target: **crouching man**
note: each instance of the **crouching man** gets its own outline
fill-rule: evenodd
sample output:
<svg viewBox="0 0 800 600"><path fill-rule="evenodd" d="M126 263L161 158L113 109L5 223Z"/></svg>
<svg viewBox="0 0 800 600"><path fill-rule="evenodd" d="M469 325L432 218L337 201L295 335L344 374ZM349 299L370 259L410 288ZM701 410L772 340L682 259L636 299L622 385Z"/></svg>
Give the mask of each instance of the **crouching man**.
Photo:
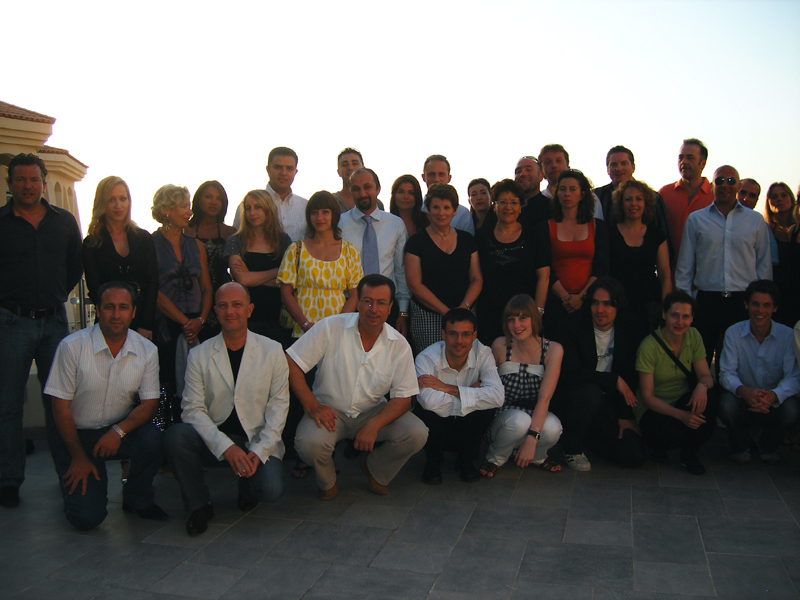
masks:
<svg viewBox="0 0 800 600"><path fill-rule="evenodd" d="M123 510L147 519L166 520L168 515L154 503L153 480L163 460L161 433L151 422L156 413L159 393L157 348L138 333L128 329L135 314L133 291L127 283L109 282L98 288L97 324L69 335L60 343L43 393L51 396L54 421L59 435L54 441L53 455L62 487L65 514L70 523L83 531L100 525L107 515L107 478L105 460L131 459L131 469L123 490ZM134 406L134 398L137 393L141 404Z"/></svg>
<svg viewBox="0 0 800 600"><path fill-rule="evenodd" d="M169 463L179 483L185 508L191 513L185 528L191 537L203 533L214 513L208 488L204 482L203 467L230 467L239 479L237 506L242 511L253 510L259 501L273 502L282 496L284 489L282 463L284 448L281 436L289 406L288 367L280 343L247 330L247 321L253 309L247 289L233 281L220 287L216 294L215 309L222 332L189 352L182 403L182 423L173 425L165 433L165 448Z"/></svg>
<svg viewBox="0 0 800 600"><path fill-rule="evenodd" d="M481 440L498 407L502 406L505 394L491 349L477 341L476 318L467 308L454 308L442 317L442 341L435 343L419 354L415 362L420 392L415 412L429 428L428 440L425 446L427 460L422 479L428 486L442 483L441 464L444 450L449 448L457 451L456 467L462 480L468 482L478 481L480 474L472 462L478 456Z"/></svg>

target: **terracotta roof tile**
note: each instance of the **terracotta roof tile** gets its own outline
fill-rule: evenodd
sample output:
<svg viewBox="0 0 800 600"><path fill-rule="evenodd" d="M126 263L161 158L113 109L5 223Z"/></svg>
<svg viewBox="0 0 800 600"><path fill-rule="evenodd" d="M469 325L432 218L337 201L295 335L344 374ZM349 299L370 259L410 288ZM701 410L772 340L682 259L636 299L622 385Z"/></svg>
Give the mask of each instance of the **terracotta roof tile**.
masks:
<svg viewBox="0 0 800 600"><path fill-rule="evenodd" d="M38 113L1 101L0 102L0 117L36 122L40 123L53 124L57 119Z"/></svg>
<svg viewBox="0 0 800 600"><path fill-rule="evenodd" d="M89 167L80 161L70 154L68 150L58 148L50 146L45 145L40 148L37 152L37 154L59 154L69 156L73 160L88 170Z"/></svg>

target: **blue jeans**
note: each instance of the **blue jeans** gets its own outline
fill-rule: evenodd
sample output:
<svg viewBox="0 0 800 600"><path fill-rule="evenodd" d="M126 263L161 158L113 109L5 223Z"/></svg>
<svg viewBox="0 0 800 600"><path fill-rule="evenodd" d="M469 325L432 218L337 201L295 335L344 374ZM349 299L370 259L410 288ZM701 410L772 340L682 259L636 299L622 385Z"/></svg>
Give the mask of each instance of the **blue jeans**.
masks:
<svg viewBox="0 0 800 600"><path fill-rule="evenodd" d="M40 319L33 319L17 316L4 308L0 308L0 486L20 487L24 479L26 456L23 429L23 409L26 387L32 362L36 361L40 385L44 388L58 344L69 333L65 310L63 306L57 314ZM51 449L57 435L54 424L49 397L42 394L47 436Z"/></svg>
<svg viewBox="0 0 800 600"><path fill-rule="evenodd" d="M789 429L797 422L800 415L800 403L797 396L788 398L779 407L771 407L768 414L750 412L744 399L738 397L726 390L720 394L719 417L728 428L730 444L734 453L742 452L750 448L750 429L752 425L760 424L762 428L758 446L762 453L773 453L777 451Z"/></svg>
<svg viewBox="0 0 800 600"><path fill-rule="evenodd" d="M87 479L86 495L82 495L79 485L71 495L64 485L64 477L71 465L72 457L60 437L56 440L52 450L61 486L65 513L69 522L77 528L83 530L94 528L104 521L107 514L107 492L108 480L105 465L105 460L114 460L131 459L131 467L127 482L123 486L123 501L126 505L138 510L151 506L154 502L153 481L163 461L162 433L151 423L147 423L141 427L125 435L116 454L109 458L92 457L92 450L99 440L111 428L76 430L84 451L97 470L100 477L98 482L91 473Z"/></svg>
<svg viewBox="0 0 800 600"><path fill-rule="evenodd" d="M215 457L192 425L184 423L178 423L171 426L165 433L164 443L167 459L179 483L184 504L187 511L192 512L208 504L210 495L203 476L203 467L218 467L230 469L228 462ZM239 496L246 501L276 502L284 493L283 469L281 460L273 456L264 463L259 463L255 474L248 478L239 478ZM230 440L246 452L246 438L239 436L232 436Z"/></svg>

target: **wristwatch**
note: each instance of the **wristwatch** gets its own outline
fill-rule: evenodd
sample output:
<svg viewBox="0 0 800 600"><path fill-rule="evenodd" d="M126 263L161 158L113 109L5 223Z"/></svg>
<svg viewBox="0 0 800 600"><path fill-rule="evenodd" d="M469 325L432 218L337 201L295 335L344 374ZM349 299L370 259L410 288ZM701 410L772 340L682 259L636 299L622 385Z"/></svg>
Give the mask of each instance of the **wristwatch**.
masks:
<svg viewBox="0 0 800 600"><path fill-rule="evenodd" d="M533 437L538 441L540 440L540 432L533 430L529 429L526 434L527 435Z"/></svg>
<svg viewBox="0 0 800 600"><path fill-rule="evenodd" d="M117 424L113 424L115 425L112 425L112 429L119 435L120 439L124 438L126 434L126 432L121 429Z"/></svg>

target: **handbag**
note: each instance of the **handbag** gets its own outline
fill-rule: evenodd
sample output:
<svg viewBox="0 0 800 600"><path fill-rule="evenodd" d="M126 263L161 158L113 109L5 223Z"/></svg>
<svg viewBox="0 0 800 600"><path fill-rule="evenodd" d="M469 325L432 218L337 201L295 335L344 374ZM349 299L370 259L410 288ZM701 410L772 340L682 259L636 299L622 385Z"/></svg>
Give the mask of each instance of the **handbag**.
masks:
<svg viewBox="0 0 800 600"><path fill-rule="evenodd" d="M657 334L657 330L650 333L665 351L667 355L678 367L686 377L688 381L690 390L693 390L697 385L698 379L693 370L689 371L680 361L675 355L671 348L670 349Z"/></svg>
<svg viewBox="0 0 800 600"><path fill-rule="evenodd" d="M281 326L287 329L293 329L295 325L295 321L286 308L286 307L282 305L279 317L279 322ZM295 266L296 278L299 279L299 272L300 256L302 252L303 244L302 240L297 241L297 248L295 260ZM293 295L296 296L297 285L293 289Z"/></svg>

